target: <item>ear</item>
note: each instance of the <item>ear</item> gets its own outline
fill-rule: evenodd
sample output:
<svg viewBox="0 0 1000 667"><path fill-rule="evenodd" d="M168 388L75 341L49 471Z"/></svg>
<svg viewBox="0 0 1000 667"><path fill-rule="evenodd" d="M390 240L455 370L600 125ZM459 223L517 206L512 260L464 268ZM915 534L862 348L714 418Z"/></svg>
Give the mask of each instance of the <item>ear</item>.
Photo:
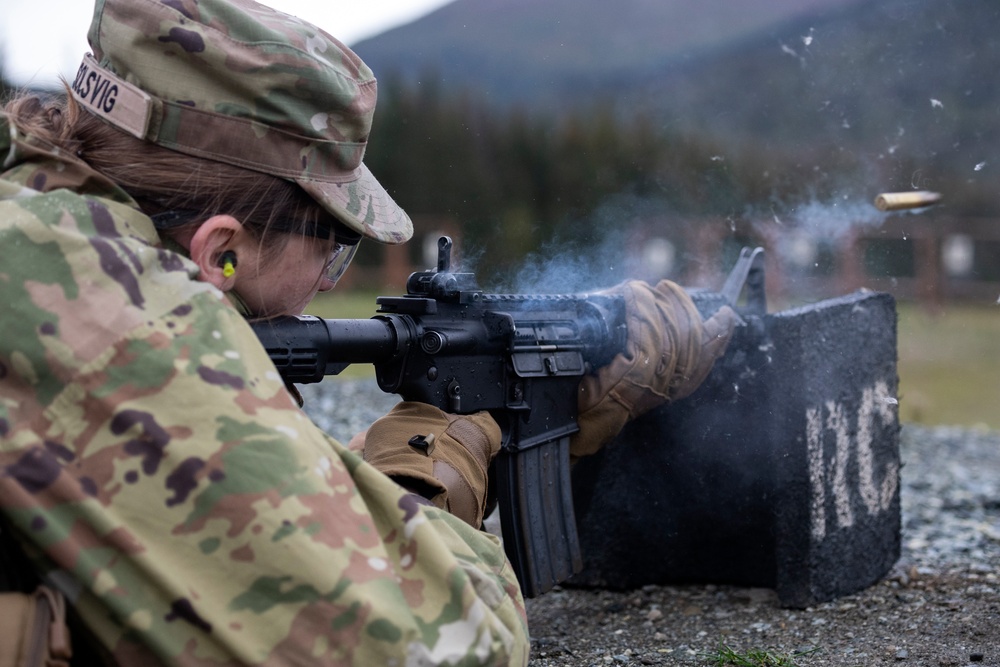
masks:
<svg viewBox="0 0 1000 667"><path fill-rule="evenodd" d="M210 218L200 225L191 238L189 246L191 259L201 268L198 279L212 284L223 291L231 290L235 283L235 275L225 276L221 260L226 251L234 252L239 258L239 242L243 226L237 219L228 215L217 215Z"/></svg>

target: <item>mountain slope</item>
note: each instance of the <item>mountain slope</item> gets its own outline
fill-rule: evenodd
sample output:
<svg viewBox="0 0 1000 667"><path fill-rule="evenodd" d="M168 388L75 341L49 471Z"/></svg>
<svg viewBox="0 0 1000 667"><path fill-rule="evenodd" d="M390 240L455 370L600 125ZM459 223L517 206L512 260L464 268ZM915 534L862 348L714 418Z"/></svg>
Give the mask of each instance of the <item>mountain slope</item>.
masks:
<svg viewBox="0 0 1000 667"><path fill-rule="evenodd" d="M678 130L737 140L750 137L763 146L771 145L806 157L822 145L872 161L899 162L900 187L934 187L935 171L958 170L971 182L989 177L982 165L1000 161L1000 94L996 74L1000 66L1000 42L994 37L1000 22L1000 4L986 0L880 0L847 8L822 20L803 20L685 66L665 67L654 75L619 82L614 95L632 105L648 105L654 115Z"/></svg>
<svg viewBox="0 0 1000 667"><path fill-rule="evenodd" d="M613 100L622 111L643 110L654 125L677 134L711 137L714 142L759 155L762 166L782 160L820 173L849 173L886 188L947 188L969 210L993 209L992 165L1000 165L1000 39L1000 4L994 0L624 0L549 0L543 4L528 0L459 0L419 21L356 46L381 77L394 71L412 84L433 82L444 92L476 91L498 109L511 104L557 112L588 106L596 99Z"/></svg>
<svg viewBox="0 0 1000 667"><path fill-rule="evenodd" d="M860 0L623 0L545 0L457 0L422 19L352 45L379 76L396 75L408 80L437 76L449 89L472 88L500 103L552 104L564 95L593 90L610 84L618 78L651 72L669 63L688 61L784 22L837 10Z"/></svg>

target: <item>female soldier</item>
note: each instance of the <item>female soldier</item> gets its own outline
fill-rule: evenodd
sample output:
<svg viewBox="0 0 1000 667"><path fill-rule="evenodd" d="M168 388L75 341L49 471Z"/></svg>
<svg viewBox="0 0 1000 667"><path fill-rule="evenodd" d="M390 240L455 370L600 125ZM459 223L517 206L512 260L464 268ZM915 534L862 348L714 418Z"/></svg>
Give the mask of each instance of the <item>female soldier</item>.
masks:
<svg viewBox="0 0 1000 667"><path fill-rule="evenodd" d="M63 593L112 664L524 664L528 650L525 614L517 583L497 539L480 530L488 464L499 447L499 428L486 414L455 418L427 406L403 404L369 431L364 461L311 425L287 390L244 319L299 313L317 292L332 289L362 238L397 244L411 237L411 222L362 164L376 96L373 75L351 50L314 26L246 0L97 0L89 38L94 55L85 57L66 100L48 103L31 96L14 99L0 115L0 292L0 508L45 581ZM573 453L593 452L631 416L695 388L728 342L732 313L703 324L680 289L631 283L621 287L629 305L629 351L581 386L582 432ZM437 433L433 462L409 448L400 433Z"/></svg>

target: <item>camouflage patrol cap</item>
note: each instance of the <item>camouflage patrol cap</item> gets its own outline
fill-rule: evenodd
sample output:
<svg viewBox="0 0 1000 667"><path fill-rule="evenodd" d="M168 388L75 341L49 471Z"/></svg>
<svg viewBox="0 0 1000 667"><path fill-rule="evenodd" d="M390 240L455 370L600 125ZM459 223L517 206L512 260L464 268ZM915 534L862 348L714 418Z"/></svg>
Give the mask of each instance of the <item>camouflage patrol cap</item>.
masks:
<svg viewBox="0 0 1000 667"><path fill-rule="evenodd" d="M97 0L88 37L94 55L86 55L71 87L75 98L92 112L133 135L172 150L277 176L297 183L326 210L363 236L387 243L402 243L412 236L412 222L362 163L377 97L375 79L369 68L343 43L309 23L248 0Z"/></svg>

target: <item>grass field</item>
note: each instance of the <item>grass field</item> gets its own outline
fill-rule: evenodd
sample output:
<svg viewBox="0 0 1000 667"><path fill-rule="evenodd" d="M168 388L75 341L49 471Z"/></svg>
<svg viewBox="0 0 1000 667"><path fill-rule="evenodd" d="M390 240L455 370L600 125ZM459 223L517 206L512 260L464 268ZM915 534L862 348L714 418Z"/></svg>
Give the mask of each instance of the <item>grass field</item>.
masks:
<svg viewBox="0 0 1000 667"><path fill-rule="evenodd" d="M377 310L376 298L384 292L354 290L339 292L335 290L329 293L319 294L306 311L310 314L322 317L355 318L371 317ZM383 293L387 295L394 295L388 292Z"/></svg>
<svg viewBox="0 0 1000 667"><path fill-rule="evenodd" d="M1000 429L1000 305L974 306L946 306L941 312L932 314L908 303L898 306L898 370L900 378L900 416L902 421L926 424L952 424Z"/></svg>
<svg viewBox="0 0 1000 667"><path fill-rule="evenodd" d="M898 358L900 417L902 421L932 425L945 424L1000 429L1000 305L967 306L948 306L933 314L913 304L898 304ZM320 296L309 308L311 314L327 317L362 318L374 315L376 292L352 292ZM371 377L371 366L355 366L345 371L344 378Z"/></svg>

